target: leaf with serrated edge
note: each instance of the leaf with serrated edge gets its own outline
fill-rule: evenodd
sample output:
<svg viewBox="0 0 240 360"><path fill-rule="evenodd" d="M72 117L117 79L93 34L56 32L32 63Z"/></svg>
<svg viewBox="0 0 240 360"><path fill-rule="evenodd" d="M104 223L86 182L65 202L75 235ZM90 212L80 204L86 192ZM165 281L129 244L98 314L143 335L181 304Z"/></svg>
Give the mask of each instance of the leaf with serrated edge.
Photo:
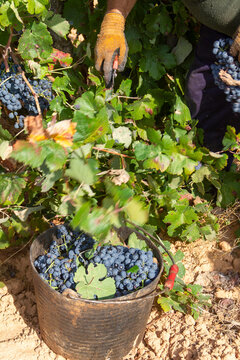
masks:
<svg viewBox="0 0 240 360"><path fill-rule="evenodd" d="M116 291L115 281L111 278L107 278L101 281L107 274L107 268L102 264L98 264L95 268L92 263L88 266L87 273L85 272L85 268L82 266L77 270L74 277L74 281L77 283L76 288L77 292L84 298L90 299L94 299L95 294L99 299L104 299L113 297Z"/></svg>

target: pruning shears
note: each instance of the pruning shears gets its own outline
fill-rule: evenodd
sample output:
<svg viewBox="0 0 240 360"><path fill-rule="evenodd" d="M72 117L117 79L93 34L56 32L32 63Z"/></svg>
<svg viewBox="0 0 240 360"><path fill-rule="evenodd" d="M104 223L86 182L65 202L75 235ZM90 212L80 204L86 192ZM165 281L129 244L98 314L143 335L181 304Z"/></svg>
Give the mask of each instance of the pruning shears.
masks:
<svg viewBox="0 0 240 360"><path fill-rule="evenodd" d="M114 58L113 64L112 66L112 70L111 79L107 87L107 88L112 89L113 89L114 85L114 82L117 75L117 73L119 62L119 54L116 54Z"/></svg>

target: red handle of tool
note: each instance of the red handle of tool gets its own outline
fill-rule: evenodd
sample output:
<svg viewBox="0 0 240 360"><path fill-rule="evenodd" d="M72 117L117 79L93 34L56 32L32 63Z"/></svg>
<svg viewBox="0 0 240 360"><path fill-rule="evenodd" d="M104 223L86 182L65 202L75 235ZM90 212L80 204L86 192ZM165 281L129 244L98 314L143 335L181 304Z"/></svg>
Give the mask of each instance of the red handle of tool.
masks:
<svg viewBox="0 0 240 360"><path fill-rule="evenodd" d="M117 70L118 68L118 64L119 56L117 55L116 54L113 62L113 70Z"/></svg>
<svg viewBox="0 0 240 360"><path fill-rule="evenodd" d="M175 279L179 270L178 266L175 264L170 267L170 268L168 277L165 283L165 288L168 288L170 290L173 288Z"/></svg>

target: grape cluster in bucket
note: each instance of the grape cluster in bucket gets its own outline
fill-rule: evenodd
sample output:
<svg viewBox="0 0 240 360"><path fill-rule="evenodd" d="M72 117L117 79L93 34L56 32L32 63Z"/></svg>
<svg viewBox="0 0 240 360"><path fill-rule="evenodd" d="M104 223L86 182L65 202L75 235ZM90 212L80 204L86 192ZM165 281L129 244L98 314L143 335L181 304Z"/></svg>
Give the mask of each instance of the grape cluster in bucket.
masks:
<svg viewBox="0 0 240 360"><path fill-rule="evenodd" d="M219 73L222 70L226 71L230 76L231 74L232 79L236 81L240 81L240 64L237 59L232 56L229 51L233 41L231 38L223 38L214 42L213 47L213 53L216 57L216 63L212 64L211 68L215 83L221 90L223 90L226 95L226 100L232 104L232 108L235 113L240 113L240 85L228 85L220 78Z"/></svg>
<svg viewBox="0 0 240 360"><path fill-rule="evenodd" d="M116 290L115 297L126 295L147 285L155 279L159 272L158 264L154 262L153 254L151 250L145 251L135 248L130 248L120 245L115 246L111 245L102 246L98 246L94 252L93 256L88 257L88 250L92 249L95 243L94 239L87 234L72 230L68 225L60 225L57 229L57 238L62 240L60 242L52 241L48 250L44 255L40 255L34 262L34 264L41 277L48 282L50 286L61 293L66 289L70 289L75 290L74 276L78 266L83 265L86 269L90 263L96 264L104 264L107 269L107 277L111 277L115 280ZM130 270L134 268L134 272Z"/></svg>

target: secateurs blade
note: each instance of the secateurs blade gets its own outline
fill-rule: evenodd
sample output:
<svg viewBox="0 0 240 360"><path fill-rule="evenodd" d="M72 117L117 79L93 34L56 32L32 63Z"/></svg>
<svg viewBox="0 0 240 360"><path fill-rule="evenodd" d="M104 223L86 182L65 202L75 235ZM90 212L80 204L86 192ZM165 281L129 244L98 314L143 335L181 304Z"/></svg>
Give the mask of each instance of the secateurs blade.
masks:
<svg viewBox="0 0 240 360"><path fill-rule="evenodd" d="M107 88L112 89L113 89L114 85L114 82L117 75L117 71L119 63L119 56L120 55L116 54L113 62L112 70L111 79L107 87Z"/></svg>

